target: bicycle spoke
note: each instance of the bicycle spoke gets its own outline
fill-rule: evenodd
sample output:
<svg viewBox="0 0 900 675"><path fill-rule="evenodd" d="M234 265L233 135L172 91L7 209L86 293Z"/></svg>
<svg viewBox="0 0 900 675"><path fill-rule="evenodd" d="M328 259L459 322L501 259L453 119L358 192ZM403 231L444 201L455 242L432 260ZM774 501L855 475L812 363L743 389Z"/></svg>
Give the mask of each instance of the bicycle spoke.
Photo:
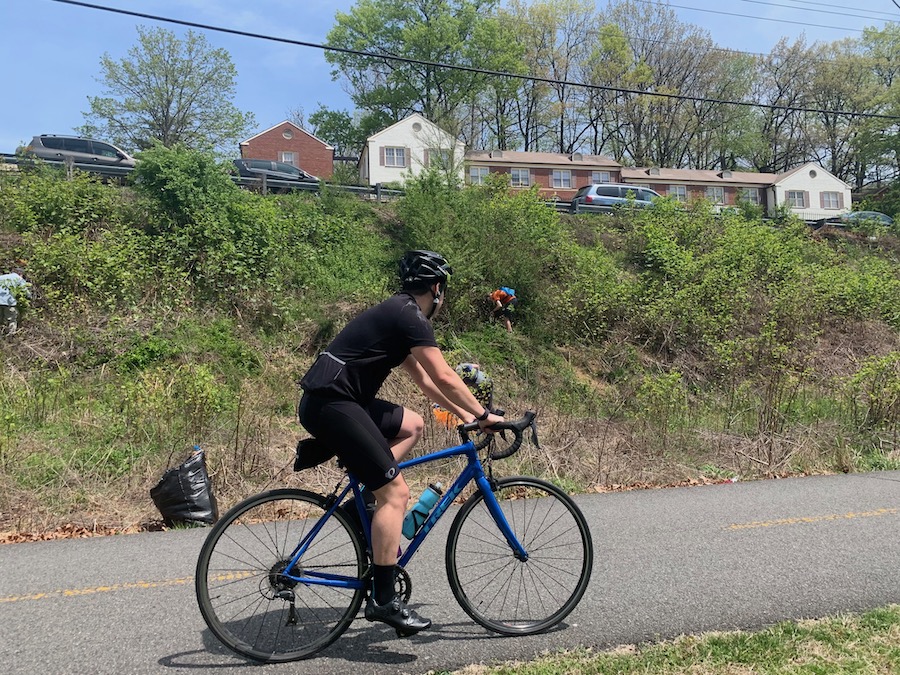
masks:
<svg viewBox="0 0 900 675"><path fill-rule="evenodd" d="M203 616L213 633L230 649L260 661L289 661L306 657L326 647L345 630L358 612L364 593L364 589L307 583L302 580L306 570L336 575L343 572L348 583L356 585L367 564L364 548L357 533L340 517L332 514L310 541L294 567L290 567L297 547L326 513L324 498L302 490L272 490L247 500L231 509L212 530L201 552L196 578L197 594Z"/></svg>
<svg viewBox="0 0 900 675"><path fill-rule="evenodd" d="M527 553L526 560L519 560L494 521L482 494L478 492L466 502L456 517L448 536L447 569L452 591L463 609L476 621L490 630L506 634L528 634L544 630L559 622L575 607L585 591L591 570L592 554L589 531L581 513L568 496L551 484L532 478L500 479L495 495L512 533Z"/></svg>

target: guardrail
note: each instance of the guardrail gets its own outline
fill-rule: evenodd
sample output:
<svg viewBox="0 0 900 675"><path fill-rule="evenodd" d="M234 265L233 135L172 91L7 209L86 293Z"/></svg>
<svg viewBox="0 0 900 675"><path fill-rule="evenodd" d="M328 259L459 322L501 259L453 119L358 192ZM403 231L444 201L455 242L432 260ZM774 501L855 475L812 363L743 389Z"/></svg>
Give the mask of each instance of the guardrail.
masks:
<svg viewBox="0 0 900 675"><path fill-rule="evenodd" d="M233 183L245 188L257 190L264 194L273 191L299 191L320 192L323 184L329 188L359 195L363 198L378 201L397 198L406 194L403 190L385 188L380 184L373 186L357 186L328 183L288 181L269 178L265 176L254 178L231 175ZM80 163L63 160L42 159L36 160L48 165L65 168L69 177L74 169L104 176L120 178L129 174L133 169L129 167L121 167L88 163ZM36 161L13 154L0 153L0 162L9 165L31 165Z"/></svg>

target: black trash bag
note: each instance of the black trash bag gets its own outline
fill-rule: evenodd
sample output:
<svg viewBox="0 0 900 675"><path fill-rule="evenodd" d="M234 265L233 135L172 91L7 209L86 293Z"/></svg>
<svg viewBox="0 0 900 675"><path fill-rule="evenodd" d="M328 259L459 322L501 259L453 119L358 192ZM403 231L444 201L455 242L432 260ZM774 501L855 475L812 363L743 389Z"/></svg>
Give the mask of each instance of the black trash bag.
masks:
<svg viewBox="0 0 900 675"><path fill-rule="evenodd" d="M168 526L184 525L193 526L212 524L218 519L218 508L207 471L204 452L198 449L181 465L168 469L157 484L150 491L150 496L163 517L164 523Z"/></svg>
<svg viewBox="0 0 900 675"><path fill-rule="evenodd" d="M299 441L297 445L294 466L294 471L299 471L314 467L325 462L334 457L336 453L319 440L315 438L308 438Z"/></svg>

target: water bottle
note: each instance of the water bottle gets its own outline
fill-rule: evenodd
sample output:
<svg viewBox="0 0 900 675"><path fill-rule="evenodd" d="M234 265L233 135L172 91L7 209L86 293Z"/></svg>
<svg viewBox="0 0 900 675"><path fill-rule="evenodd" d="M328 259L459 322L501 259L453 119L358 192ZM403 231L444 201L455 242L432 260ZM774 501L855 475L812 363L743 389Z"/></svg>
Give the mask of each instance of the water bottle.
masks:
<svg viewBox="0 0 900 675"><path fill-rule="evenodd" d="M403 536L407 539L411 540L415 535L428 517L432 509L442 495L441 483L439 483L429 485L422 494L417 502L408 512L404 518L402 529Z"/></svg>

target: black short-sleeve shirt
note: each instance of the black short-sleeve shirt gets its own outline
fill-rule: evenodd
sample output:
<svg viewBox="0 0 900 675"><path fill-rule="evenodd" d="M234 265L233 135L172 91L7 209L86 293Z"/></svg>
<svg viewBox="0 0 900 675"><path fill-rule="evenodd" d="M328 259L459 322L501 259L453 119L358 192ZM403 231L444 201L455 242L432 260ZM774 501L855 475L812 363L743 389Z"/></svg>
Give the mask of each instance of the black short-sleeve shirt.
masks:
<svg viewBox="0 0 900 675"><path fill-rule="evenodd" d="M304 391L321 396L349 399L366 406L373 400L391 370L402 363L416 346L437 346L432 325L422 313L413 297L407 293L400 293L366 310L349 322L317 359L301 381Z"/></svg>

